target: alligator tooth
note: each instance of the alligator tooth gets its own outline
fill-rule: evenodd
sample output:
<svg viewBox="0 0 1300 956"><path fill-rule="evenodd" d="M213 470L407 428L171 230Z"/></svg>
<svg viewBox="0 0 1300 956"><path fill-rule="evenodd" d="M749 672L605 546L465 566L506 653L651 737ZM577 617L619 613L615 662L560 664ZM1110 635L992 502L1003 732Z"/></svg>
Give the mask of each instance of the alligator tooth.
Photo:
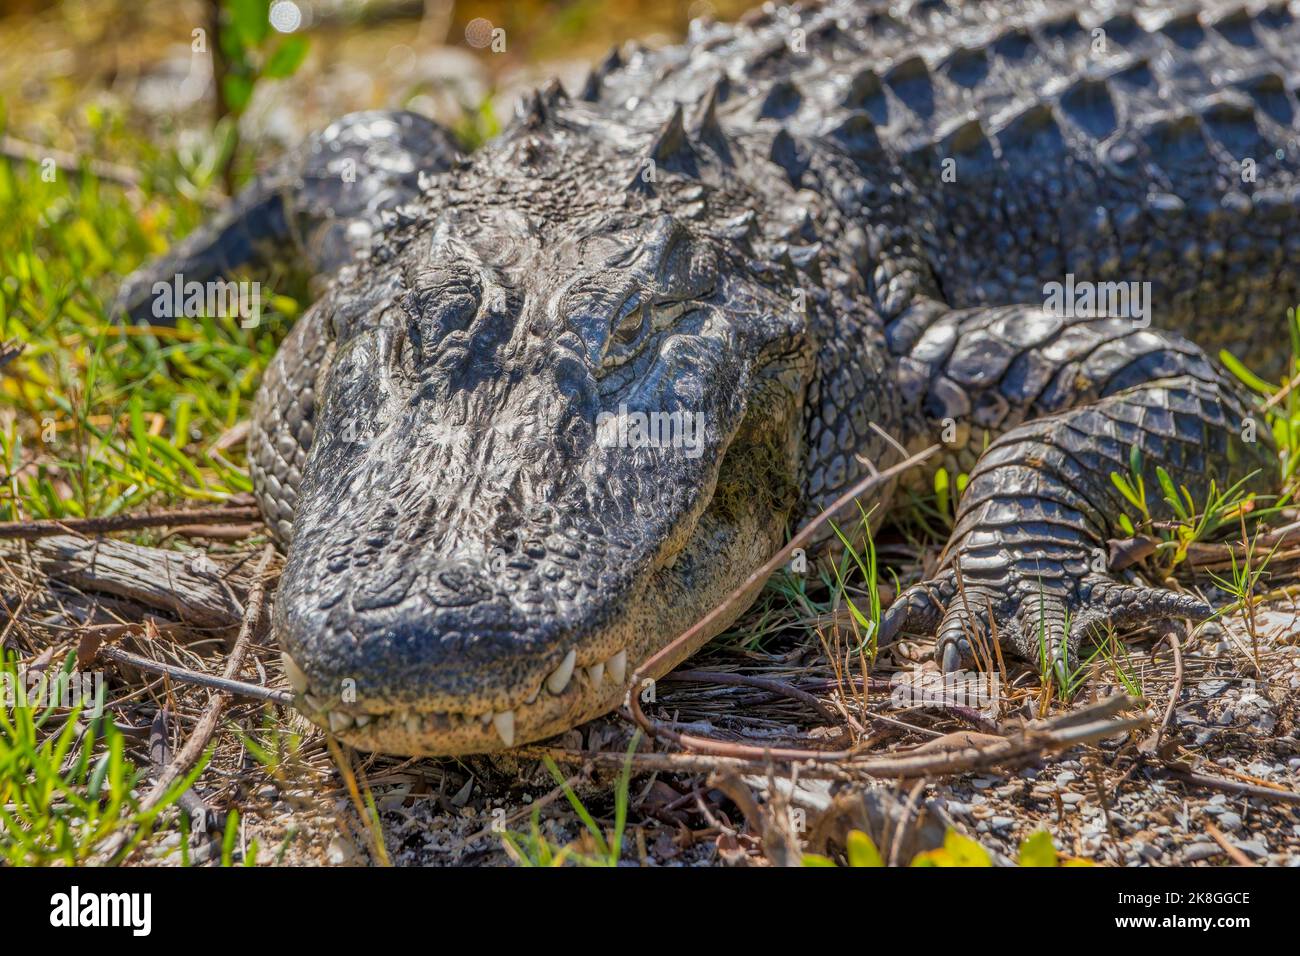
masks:
<svg viewBox="0 0 1300 956"><path fill-rule="evenodd" d="M606 665L614 682L619 685L623 684L626 676L627 656L626 649L620 651L608 659Z"/></svg>
<svg viewBox="0 0 1300 956"><path fill-rule="evenodd" d="M479 717L481 723L485 726L490 723L493 719L493 713L490 711L483 714Z"/></svg>
<svg viewBox="0 0 1300 956"><path fill-rule="evenodd" d="M605 663L598 663L591 666L586 669L592 684L596 687L600 687L603 682L605 667Z"/></svg>
<svg viewBox="0 0 1300 956"><path fill-rule="evenodd" d="M372 720L372 715L366 714L356 715L355 723L358 728L366 727Z"/></svg>
<svg viewBox="0 0 1300 956"><path fill-rule="evenodd" d="M413 735L419 735L422 729L422 721L420 715L415 713L411 713L406 716L404 722L407 732Z"/></svg>
<svg viewBox="0 0 1300 956"><path fill-rule="evenodd" d="M351 715L338 711L334 711L329 714L328 722L331 732L336 733L340 733L352 727L354 722Z"/></svg>
<svg viewBox="0 0 1300 956"><path fill-rule="evenodd" d="M512 747L514 743L514 733L515 715L513 710L496 713L492 717L492 722L499 736L506 747Z"/></svg>
<svg viewBox="0 0 1300 956"><path fill-rule="evenodd" d="M539 695L541 690L541 685L538 685L530 695L525 700L525 704L531 704L535 702Z"/></svg>
<svg viewBox="0 0 1300 956"><path fill-rule="evenodd" d="M308 682L304 673L287 653L281 652L282 663L288 680L293 689L298 693L305 693L308 688Z"/></svg>
<svg viewBox="0 0 1300 956"><path fill-rule="evenodd" d="M552 694L559 695L565 690L573 673L576 662L576 650L570 650L561 663L550 675L546 680L546 686Z"/></svg>

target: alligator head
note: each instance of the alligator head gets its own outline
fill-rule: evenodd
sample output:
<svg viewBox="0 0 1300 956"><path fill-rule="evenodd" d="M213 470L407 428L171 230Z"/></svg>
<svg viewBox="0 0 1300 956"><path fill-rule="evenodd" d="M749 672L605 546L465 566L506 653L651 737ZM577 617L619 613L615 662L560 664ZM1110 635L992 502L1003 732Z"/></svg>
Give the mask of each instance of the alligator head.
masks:
<svg viewBox="0 0 1300 956"><path fill-rule="evenodd" d="M803 396L811 370L811 342L793 298L706 221L725 187L723 178L661 172L655 181L640 175L642 148L662 149L663 132L574 137L583 109L566 103L564 117L517 127L458 170L439 194L435 225L403 245L390 264L394 293L380 312L333 309L333 358L325 376L275 617L288 668L306 712L361 748L408 754L453 754L493 750L551 735L619 706L635 668L730 593L779 543L797 488Z"/></svg>

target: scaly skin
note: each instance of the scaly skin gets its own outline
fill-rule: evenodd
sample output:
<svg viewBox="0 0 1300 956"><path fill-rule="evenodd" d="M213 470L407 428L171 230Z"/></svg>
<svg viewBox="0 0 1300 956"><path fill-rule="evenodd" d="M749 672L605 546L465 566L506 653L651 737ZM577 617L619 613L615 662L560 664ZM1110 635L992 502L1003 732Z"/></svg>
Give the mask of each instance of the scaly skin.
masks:
<svg viewBox="0 0 1300 956"><path fill-rule="evenodd" d="M344 267L286 340L262 384L251 437L254 481L269 525L289 550L274 617L300 707L358 747L417 755L480 752L549 736L617 706L633 670L742 582L799 520L899 453L882 431L914 449L945 439L945 467L972 473L938 577L904 592L882 621L883 641L906 631L934 633L945 669L969 659L974 628L996 630L1010 653L1067 668L1088 627L1206 614L1201 601L1109 572L1100 558L1126 504L1109 479L1139 446L1149 488L1159 465L1203 502L1211 480L1272 493L1277 462L1243 399L1199 347L1228 347L1267 372L1281 364L1274 335L1259 332L1297 295L1300 24L1284 2L1245 7L1209 2L1187 14L1077 2L949 6L925 0L903 11L872 2L784 8L734 26L695 24L687 44L655 52L628 48L604 61L573 100L555 85L537 93L503 135L464 161L436 134L394 134L385 147L427 175L387 179L385 216L315 185L289 192L305 233L362 234L365 256ZM1151 282L1151 310L1142 317L1069 317L1045 311L1045 282ZM704 433L693 448L612 445L600 423L622 410L703 415ZM197 272L219 273L229 223L186 240L185 259ZM374 115L314 137L306 156L371 135Z"/></svg>

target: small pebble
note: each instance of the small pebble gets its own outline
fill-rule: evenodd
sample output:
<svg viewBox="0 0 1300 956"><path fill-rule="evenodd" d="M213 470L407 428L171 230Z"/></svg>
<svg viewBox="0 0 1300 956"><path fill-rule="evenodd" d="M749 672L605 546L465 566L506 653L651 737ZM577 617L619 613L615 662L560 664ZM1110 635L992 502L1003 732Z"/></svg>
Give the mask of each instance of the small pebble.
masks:
<svg viewBox="0 0 1300 956"><path fill-rule="evenodd" d="M1188 847L1183 854L1183 860L1186 862L1194 862L1211 858L1224 852L1216 843L1195 843Z"/></svg>
<svg viewBox="0 0 1300 956"><path fill-rule="evenodd" d="M1253 857L1260 858L1268 856L1268 849L1261 839L1247 841L1237 841L1233 844L1239 849Z"/></svg>
<svg viewBox="0 0 1300 956"><path fill-rule="evenodd" d="M1231 811L1221 813L1218 817L1218 822L1220 827L1230 830L1238 830L1242 825L1242 819L1238 813Z"/></svg>
<svg viewBox="0 0 1300 956"><path fill-rule="evenodd" d="M1200 683L1197 687L1197 693L1203 697L1212 697L1217 696L1223 692L1229 685L1229 681L1225 680L1208 680Z"/></svg>
<svg viewBox="0 0 1300 956"><path fill-rule="evenodd" d="M1145 860L1150 863L1155 863L1159 862L1163 859L1163 855L1156 847L1141 843L1135 844L1138 854Z"/></svg>
<svg viewBox="0 0 1300 956"><path fill-rule="evenodd" d="M327 858L332 865L344 865L354 858L356 854L354 845L337 834L331 841L327 850Z"/></svg>

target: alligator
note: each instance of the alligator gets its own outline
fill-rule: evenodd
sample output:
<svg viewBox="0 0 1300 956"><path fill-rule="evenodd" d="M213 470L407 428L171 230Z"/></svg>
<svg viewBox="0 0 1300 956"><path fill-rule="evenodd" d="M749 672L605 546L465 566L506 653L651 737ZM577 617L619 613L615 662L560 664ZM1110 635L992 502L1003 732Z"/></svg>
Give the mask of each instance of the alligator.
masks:
<svg viewBox="0 0 1300 956"><path fill-rule="evenodd" d="M700 20L677 47L619 46L573 91L553 82L525 97L508 129L468 156L438 124L404 111L345 116L247 187L225 212L123 285L120 310L148 318L152 282L178 274L201 279L286 260L324 277L323 291L286 337L260 384L249 443L256 498L287 557L272 616L297 705L313 720L363 750L446 756L496 750L555 735L619 706L638 667L743 584L799 525L865 476L937 442L943 453L869 495L874 526L939 467L968 478L935 573L905 589L883 614L876 639L931 635L943 671L969 667L986 637L1013 657L1069 672L1093 629L1207 616L1202 597L1110 566L1105 550L1134 508L1112 477L1138 470L1150 490L1165 476L1199 502L1232 484L1260 498L1280 493L1277 453L1259 408L1209 354L1222 348L1275 375L1286 354L1271 326L1297 294L1300 256L1300 7L1280 0L1178 6L1057 0L964 4L831 1L762 8L732 25ZM730 624L757 593L750 585L732 611L645 677L656 679ZM1169 502L1151 501L1153 520L1174 518Z"/></svg>

